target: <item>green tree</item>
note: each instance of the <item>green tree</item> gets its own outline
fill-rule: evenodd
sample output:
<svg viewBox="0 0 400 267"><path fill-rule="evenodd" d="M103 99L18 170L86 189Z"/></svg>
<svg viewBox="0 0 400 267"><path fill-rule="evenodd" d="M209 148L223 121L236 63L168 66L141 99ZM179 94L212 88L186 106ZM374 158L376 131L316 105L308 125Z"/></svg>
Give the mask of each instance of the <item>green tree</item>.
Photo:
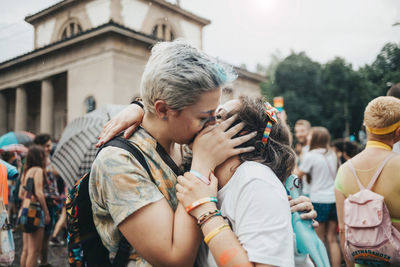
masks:
<svg viewBox="0 0 400 267"><path fill-rule="evenodd" d="M373 83L376 87L375 96L385 95L388 88L392 85L400 82L400 44L391 43L387 43L382 49L373 63L359 70L367 77L369 81Z"/></svg>
<svg viewBox="0 0 400 267"><path fill-rule="evenodd" d="M296 53L292 52L291 54L278 64L275 74L275 85L272 89L275 96L280 95L284 97L285 107L284 107L287 113L289 125L293 126L296 120L301 119L307 119L315 125L320 125L322 121L319 115L321 112L323 107L320 102L321 96L319 89L321 82L321 65L307 57L304 52Z"/></svg>

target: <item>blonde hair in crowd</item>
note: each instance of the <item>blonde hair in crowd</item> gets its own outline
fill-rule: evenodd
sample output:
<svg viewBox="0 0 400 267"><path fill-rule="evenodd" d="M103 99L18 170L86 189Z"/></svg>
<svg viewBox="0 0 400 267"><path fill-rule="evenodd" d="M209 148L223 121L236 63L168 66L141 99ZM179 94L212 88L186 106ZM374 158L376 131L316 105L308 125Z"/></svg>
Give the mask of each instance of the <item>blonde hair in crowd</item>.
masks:
<svg viewBox="0 0 400 267"><path fill-rule="evenodd" d="M364 113L364 123L367 127L374 128L384 128L392 125L400 121L400 99L390 96L382 96L372 100L367 106Z"/></svg>

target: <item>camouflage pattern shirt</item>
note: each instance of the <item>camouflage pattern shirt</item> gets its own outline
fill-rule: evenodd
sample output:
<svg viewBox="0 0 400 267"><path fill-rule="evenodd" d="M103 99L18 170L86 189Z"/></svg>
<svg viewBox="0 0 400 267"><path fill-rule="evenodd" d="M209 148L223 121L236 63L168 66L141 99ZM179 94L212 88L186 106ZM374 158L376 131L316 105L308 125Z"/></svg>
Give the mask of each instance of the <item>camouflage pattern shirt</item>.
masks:
<svg viewBox="0 0 400 267"><path fill-rule="evenodd" d="M145 169L134 156L124 149L113 147L106 147L97 156L92 166L89 182L89 192L92 204L92 208L95 225L105 247L109 250L111 260L116 256L121 235L118 225L133 213L142 207L159 200L165 197L174 211L178 204L175 187L178 168L153 137L142 128L139 128L129 140L133 144L141 151L150 169L154 180L150 177ZM141 267L151 265L138 255L133 248L128 266Z"/></svg>

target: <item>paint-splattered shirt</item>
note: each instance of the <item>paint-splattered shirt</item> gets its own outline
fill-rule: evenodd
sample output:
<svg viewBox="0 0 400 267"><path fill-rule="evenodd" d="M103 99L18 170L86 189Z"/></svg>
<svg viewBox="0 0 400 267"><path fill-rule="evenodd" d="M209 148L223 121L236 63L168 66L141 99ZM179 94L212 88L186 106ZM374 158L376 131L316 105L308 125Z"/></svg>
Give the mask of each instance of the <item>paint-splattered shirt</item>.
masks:
<svg viewBox="0 0 400 267"><path fill-rule="evenodd" d="M110 252L110 259L114 258L118 250L118 245L122 236L117 226L130 215L142 207L159 200L165 197L174 211L178 204L175 187L176 183L176 169L172 170L170 166L174 167L173 163L165 163L172 160L164 153L161 152L162 148L153 137L141 128L128 140L133 144L141 151L144 156L152 174L154 180L149 176L145 169L134 156L124 149L113 147L105 147L98 155L92 166L89 183L89 190L92 206L94 221L95 225L104 245ZM152 266L137 254L133 249L128 266L143 267L141 266Z"/></svg>

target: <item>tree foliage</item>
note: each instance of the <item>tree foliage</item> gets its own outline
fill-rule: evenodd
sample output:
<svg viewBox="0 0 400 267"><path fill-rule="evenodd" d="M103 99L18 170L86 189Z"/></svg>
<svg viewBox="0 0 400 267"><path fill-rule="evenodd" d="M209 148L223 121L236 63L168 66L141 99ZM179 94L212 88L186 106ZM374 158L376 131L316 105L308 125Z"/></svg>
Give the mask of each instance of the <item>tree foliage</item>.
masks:
<svg viewBox="0 0 400 267"><path fill-rule="evenodd" d="M368 102L380 95L385 95L389 85L400 82L400 45L389 43L384 46L373 63L355 71L352 66L343 59L337 57L323 65L310 59L304 52L297 53L293 52L274 66L275 72L272 79L261 85L262 94L271 100L273 96L284 96L285 108L287 113L289 125L293 126L297 119L306 119L316 126L324 126L328 128L333 138L340 138L350 134L357 135L362 126L363 114L364 109Z"/></svg>

